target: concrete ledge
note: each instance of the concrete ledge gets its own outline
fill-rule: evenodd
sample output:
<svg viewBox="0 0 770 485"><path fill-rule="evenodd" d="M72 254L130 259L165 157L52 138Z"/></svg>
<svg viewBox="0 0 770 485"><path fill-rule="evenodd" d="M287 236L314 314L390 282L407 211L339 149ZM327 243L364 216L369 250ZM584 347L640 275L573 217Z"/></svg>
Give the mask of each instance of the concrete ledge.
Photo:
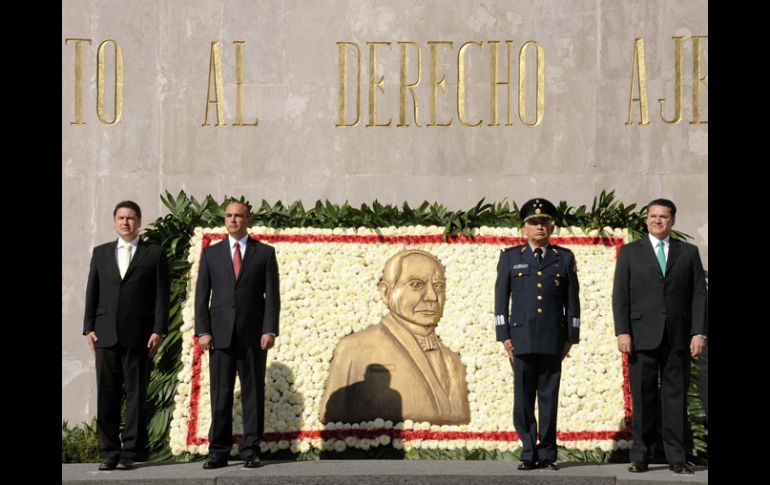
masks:
<svg viewBox="0 0 770 485"><path fill-rule="evenodd" d="M486 485L509 484L554 485L659 485L687 483L708 484L708 471L706 467L695 467L695 475L681 476L669 471L666 465L652 465L647 473L633 474L627 471L628 464L614 464L598 465L578 463L561 463L558 471L542 470L516 471L517 462L498 461L388 460L323 460L298 462L264 462L260 469L244 469L239 461L231 461L228 467L215 470L202 470L202 462L178 464L139 463L134 470L101 472L97 470L98 464L62 464L62 484L71 485L105 483L112 485L232 485L251 484L282 485L286 484L345 485L379 484L384 485L458 485L473 484Z"/></svg>

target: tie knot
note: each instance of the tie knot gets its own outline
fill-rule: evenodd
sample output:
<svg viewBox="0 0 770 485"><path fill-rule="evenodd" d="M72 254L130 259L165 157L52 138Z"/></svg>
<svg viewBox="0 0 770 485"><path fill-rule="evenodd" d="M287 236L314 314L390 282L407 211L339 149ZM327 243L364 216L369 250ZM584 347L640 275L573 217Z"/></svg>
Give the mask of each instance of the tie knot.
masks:
<svg viewBox="0 0 770 485"><path fill-rule="evenodd" d="M543 252L542 248L537 247L534 251L536 255L541 256Z"/></svg>
<svg viewBox="0 0 770 485"><path fill-rule="evenodd" d="M658 243L658 247L662 248L664 247L664 243L661 239Z"/></svg>
<svg viewBox="0 0 770 485"><path fill-rule="evenodd" d="M238 241L236 241L233 246L233 248L237 250L238 249L240 248L240 245Z"/></svg>

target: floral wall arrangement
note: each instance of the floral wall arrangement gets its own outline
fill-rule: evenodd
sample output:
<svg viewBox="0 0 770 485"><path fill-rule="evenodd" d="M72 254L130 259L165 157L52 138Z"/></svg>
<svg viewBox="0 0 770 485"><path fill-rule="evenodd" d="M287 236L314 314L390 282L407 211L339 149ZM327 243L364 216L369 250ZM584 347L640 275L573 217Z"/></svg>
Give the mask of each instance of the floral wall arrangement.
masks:
<svg viewBox="0 0 770 485"><path fill-rule="evenodd" d="M512 423L513 386L511 369L501 344L495 341L494 288L499 250L526 241L518 228L482 227L446 238L444 226L416 226L377 228L288 228L252 227L251 236L276 248L281 282L280 335L267 357L264 452L344 452L348 449L367 450L383 446L406 450L481 450L516 451L520 445ZM447 346L459 353L466 370L471 418L469 425L435 425L425 422L375 420L355 423L322 423L318 412L335 345L343 337L378 323L387 310L376 289L386 259L404 248L421 248L438 257L446 268L446 307L436 332ZM611 306L612 279L617 249L629 240L628 230L610 229L584 231L576 227L558 228L550 242L569 248L576 256L581 292L581 340L563 364L559 402L557 439L562 446L575 450L621 449L629 447L630 398L626 365L616 347ZM199 350L194 333L194 295L199 255L203 247L220 242L226 235L224 228L198 228L193 231L188 258L191 267L182 314L182 369L178 374L169 445L173 454L206 454L210 412L208 355ZM233 425L237 443L242 421L237 383Z"/></svg>

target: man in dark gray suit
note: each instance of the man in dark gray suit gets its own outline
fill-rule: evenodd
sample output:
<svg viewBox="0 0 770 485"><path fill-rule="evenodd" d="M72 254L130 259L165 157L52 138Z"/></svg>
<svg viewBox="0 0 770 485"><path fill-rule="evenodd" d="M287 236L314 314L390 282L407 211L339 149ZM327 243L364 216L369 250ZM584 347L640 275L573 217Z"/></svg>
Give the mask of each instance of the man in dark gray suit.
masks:
<svg viewBox="0 0 770 485"><path fill-rule="evenodd" d="M496 337L503 345L513 368L514 382L514 403L513 416L514 426L522 442L519 470L529 470L540 468L558 469L556 440L558 397L562 362L574 344L578 343L580 318L579 286L574 254L568 249L551 244L549 238L553 231L557 209L550 201L540 198L530 200L522 205L520 213L527 243L504 249L500 256L495 291ZM539 430L534 411L536 398L539 410ZM540 443L536 443L539 431Z"/></svg>
<svg viewBox="0 0 770 485"><path fill-rule="evenodd" d="M225 213L225 225L229 235L227 239L204 249L201 255L195 298L195 330L202 351L209 351L210 380L212 419L209 434L209 456L202 468L211 469L225 467L232 447L232 410L236 370L240 378L243 410L243 434L239 444L239 452L246 468L260 467L259 444L264 427L264 391L267 350L273 347L278 332L280 303L278 266L274 248L248 236L248 228L251 223L249 208L243 202L233 201L227 207Z"/></svg>
<svg viewBox="0 0 770 485"><path fill-rule="evenodd" d="M707 329L707 295L704 272L697 247L670 237L676 214L676 206L668 199L656 199L648 204L647 223L649 234L641 239L623 246L618 254L613 289L613 312L619 351L628 355L633 407L632 425L633 445L630 454L631 464L629 472L647 472L657 437L656 425L659 375L662 389L662 437L665 455L672 471L679 474L693 474L686 461L685 443L688 433L687 398L690 376L690 356L699 356L705 348Z"/></svg>
<svg viewBox="0 0 770 485"><path fill-rule="evenodd" d="M170 287L168 263L162 247L144 242L138 236L141 223L141 209L134 201L119 202L113 212L113 225L120 239L94 247L87 284L83 333L94 356L97 378L97 426L102 460L98 470L131 469L135 459L146 451L146 425L143 409L145 404L149 379L149 364L167 332ZM121 415L121 399L124 387L126 398L126 422L121 441L119 434Z"/></svg>

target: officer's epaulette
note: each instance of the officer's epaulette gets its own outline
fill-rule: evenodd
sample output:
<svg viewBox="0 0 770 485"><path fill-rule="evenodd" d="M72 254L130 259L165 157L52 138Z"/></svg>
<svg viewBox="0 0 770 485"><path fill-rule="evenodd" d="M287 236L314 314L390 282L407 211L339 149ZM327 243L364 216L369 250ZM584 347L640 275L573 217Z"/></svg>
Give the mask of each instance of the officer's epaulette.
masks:
<svg viewBox="0 0 770 485"><path fill-rule="evenodd" d="M522 248L525 246L523 245L515 245L510 247L502 249L501 248L501 252L507 252L518 248Z"/></svg>

